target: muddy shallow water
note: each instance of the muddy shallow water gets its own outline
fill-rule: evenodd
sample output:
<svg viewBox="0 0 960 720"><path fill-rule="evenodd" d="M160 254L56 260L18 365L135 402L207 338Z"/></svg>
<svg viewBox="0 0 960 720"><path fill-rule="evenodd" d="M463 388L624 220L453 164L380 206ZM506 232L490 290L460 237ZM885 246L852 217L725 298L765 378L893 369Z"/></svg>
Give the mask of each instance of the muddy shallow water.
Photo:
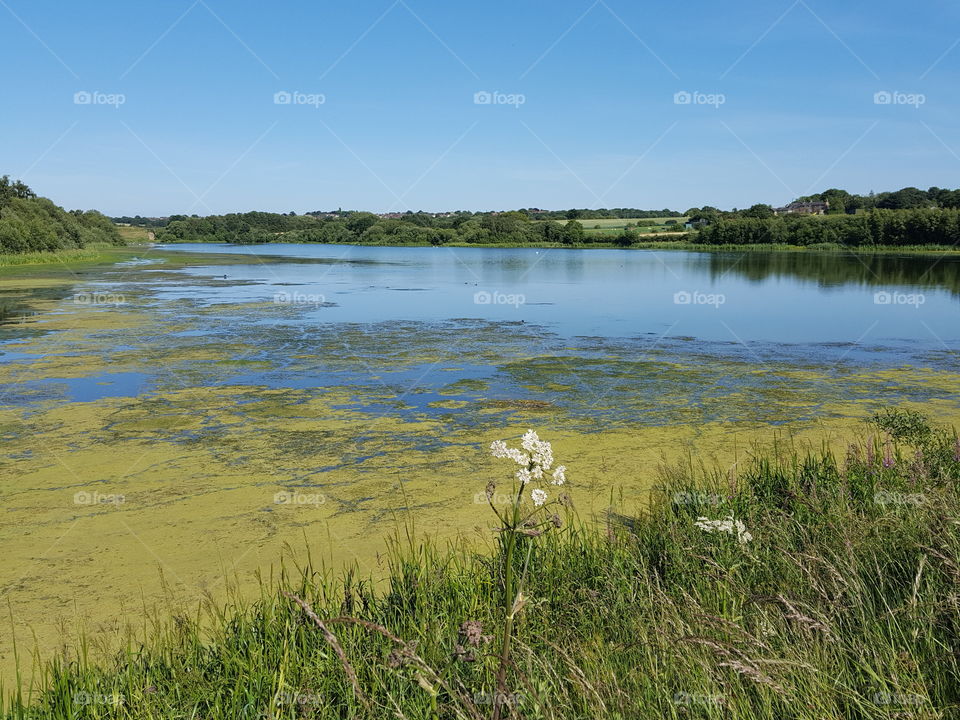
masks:
<svg viewBox="0 0 960 720"><path fill-rule="evenodd" d="M106 641L142 624L144 607L187 607L206 593L218 598L228 582L253 586L253 572L305 547L334 566L355 562L363 575L377 575L385 537L406 520L441 537L489 538L490 516L475 497L490 479L508 479L485 450L491 441L538 428L567 467L575 503L585 516L603 511L613 500L630 508L643 504L661 465L687 455L731 473L755 448L789 435L797 443L841 442L873 410L890 403L921 408L940 420L958 418L960 311L957 259L594 251L276 246L250 248L210 246L128 250L125 262L105 267L0 275L0 301L6 309L0 331L0 436L2 442L0 598L12 608L13 621L0 624L0 677L11 678L14 633L22 656L37 643L46 657L85 630Z"/></svg>

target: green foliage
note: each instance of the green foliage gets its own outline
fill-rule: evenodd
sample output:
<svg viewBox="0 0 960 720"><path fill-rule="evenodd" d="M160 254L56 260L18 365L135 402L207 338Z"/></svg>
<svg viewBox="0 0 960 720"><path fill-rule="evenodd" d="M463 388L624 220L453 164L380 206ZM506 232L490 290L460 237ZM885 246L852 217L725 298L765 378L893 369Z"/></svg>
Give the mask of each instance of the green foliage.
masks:
<svg viewBox="0 0 960 720"><path fill-rule="evenodd" d="M99 212L75 210L68 212L48 199L39 197L28 187L21 182L10 183L8 176L3 176L0 180L0 254L13 254L78 249L82 249L95 244L124 245L123 240L113 223Z"/></svg>
<svg viewBox="0 0 960 720"><path fill-rule="evenodd" d="M546 210L536 208L502 212L459 212L435 214L410 211L382 215L353 211L315 211L304 215L257 212L205 217L175 215L165 219L119 218L126 222L157 227L158 242L212 242L231 243L304 242L408 245L493 244L516 246L535 244L558 244L574 246L590 243L631 245L630 236L608 226L588 221L625 219L638 226L677 225L684 216L694 227L711 226L697 241L704 244L772 244L860 246L890 246L953 245L960 237L956 212L960 205L960 191L934 188L924 191L914 188L863 196L834 188L799 199L805 201L829 201L830 224L811 224L811 217L791 215L777 217L769 204L756 204L745 210L722 211L714 207L690 208L683 215L673 210L642 210L634 208ZM583 226L592 227L591 232L583 232Z"/></svg>
<svg viewBox="0 0 960 720"><path fill-rule="evenodd" d="M908 187L888 194L877 203L877 208L892 209L911 209L927 207L932 203L927 193L914 187Z"/></svg>
<svg viewBox="0 0 960 720"><path fill-rule="evenodd" d="M915 443L921 443L929 439L932 432L928 419L924 414L918 411L893 408L879 412L874 415L873 421L881 430L886 432L894 439Z"/></svg>
<svg viewBox="0 0 960 720"><path fill-rule="evenodd" d="M796 215L785 215L764 219L753 218L721 219L700 231L697 242L707 244L785 244L807 246L823 243L835 243L850 247L873 246L955 245L960 242L960 211L951 209L919 209L915 210L876 210L856 216L844 215L823 217Z"/></svg>
<svg viewBox="0 0 960 720"><path fill-rule="evenodd" d="M12 200L17 198L22 199L31 199L37 196L27 185L20 181L11 182L8 175L3 175L0 179L0 208L4 207Z"/></svg>
<svg viewBox="0 0 960 720"><path fill-rule="evenodd" d="M747 217L761 219L767 219L774 216L773 208L769 205L765 204L756 204L742 213L744 217Z"/></svg>
<svg viewBox="0 0 960 720"><path fill-rule="evenodd" d="M585 232L581 223L572 219L565 224L562 236L562 242L569 245L578 244L583 242L585 238Z"/></svg>

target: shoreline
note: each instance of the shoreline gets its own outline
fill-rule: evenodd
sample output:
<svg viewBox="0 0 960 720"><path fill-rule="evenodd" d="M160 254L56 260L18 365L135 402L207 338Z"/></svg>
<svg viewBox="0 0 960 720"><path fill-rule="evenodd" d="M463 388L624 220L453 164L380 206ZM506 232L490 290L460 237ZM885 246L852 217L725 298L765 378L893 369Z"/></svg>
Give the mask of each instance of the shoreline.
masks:
<svg viewBox="0 0 960 720"><path fill-rule="evenodd" d="M960 246L925 246L921 245L901 246L830 246L818 245L804 246L779 244L725 245L700 244L681 241L665 241L661 242L647 241L624 247L611 243L588 243L573 245L558 243L526 243L522 244L498 243L446 243L439 245L424 243L369 244L361 243L225 243L183 242L158 243L150 247L174 247L180 245L211 245L247 247L268 247L272 245L327 245L332 247L391 248L446 248L515 249L552 249L575 250L610 249L621 250L672 250L698 252L782 252L871 254L960 255Z"/></svg>
<svg viewBox="0 0 960 720"><path fill-rule="evenodd" d="M647 250L733 253L788 253L870 255L946 256L960 256L960 245L956 246L805 246L772 244L750 245L711 245L668 240L660 242L654 241L641 242L625 247L610 243L592 243L573 245L554 243L499 244L451 243L435 246L428 243L378 244L344 243L206 243L181 242L132 244L124 246L95 247L75 250L0 254L0 277L18 270L42 269L54 264L91 266L116 262L129 252L141 251L186 245L236 246L268 248L272 245L322 245L365 248L427 248L431 247L469 249L604 250Z"/></svg>

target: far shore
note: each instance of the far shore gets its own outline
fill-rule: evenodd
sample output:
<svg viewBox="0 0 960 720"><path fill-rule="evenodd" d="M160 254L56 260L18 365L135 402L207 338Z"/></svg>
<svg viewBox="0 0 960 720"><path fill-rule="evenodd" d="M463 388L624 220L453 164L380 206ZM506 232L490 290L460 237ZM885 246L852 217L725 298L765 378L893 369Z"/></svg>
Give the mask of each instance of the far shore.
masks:
<svg viewBox="0 0 960 720"><path fill-rule="evenodd" d="M626 247L612 243L588 243L573 245L557 243L530 243L520 244L498 243L448 243L436 247L427 243L383 244L338 243L337 246L370 247L403 247L418 248L427 247L450 248L591 250L595 249L650 250L700 252L764 252L839 253L871 255L928 255L947 256L960 255L960 246L846 246L835 244L803 246L779 244L717 245L675 240L637 242ZM83 249L15 254L0 254L0 274L54 264L67 266L109 264L125 258L129 253L176 245L198 243L136 243L118 247L94 247ZM250 247L263 247L266 255L272 243L244 244ZM686 233L669 233L673 236L682 236ZM226 245L223 243L208 243L212 245ZM290 243L308 245L315 243ZM662 232L661 237L669 235Z"/></svg>

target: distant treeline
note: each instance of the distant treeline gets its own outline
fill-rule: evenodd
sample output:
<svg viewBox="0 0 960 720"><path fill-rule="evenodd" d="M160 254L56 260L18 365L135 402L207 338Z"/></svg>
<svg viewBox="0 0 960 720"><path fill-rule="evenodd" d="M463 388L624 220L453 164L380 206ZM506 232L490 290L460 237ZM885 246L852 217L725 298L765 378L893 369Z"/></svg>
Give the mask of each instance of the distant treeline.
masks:
<svg viewBox="0 0 960 720"><path fill-rule="evenodd" d="M574 219L562 223L553 220L533 221L526 212L511 211L506 213L475 215L468 213L439 217L424 213L412 213L401 218L382 218L371 213L355 212L345 217L315 217L311 215L276 214L260 212L203 217L172 217L166 227L157 231L157 242L213 242L236 243L296 242L309 243L357 243L379 245L427 244L442 245L450 242L484 244L522 244L542 242L572 244L582 243L587 239L582 224Z"/></svg>
<svg viewBox="0 0 960 720"><path fill-rule="evenodd" d="M746 209L721 210L710 206L688 208L684 213L668 209L648 210L633 208L546 210L530 208L504 212L480 212L460 211L447 213L407 212L384 216L349 210L314 211L308 214L255 212L206 217L175 215L165 218L121 217L115 221L155 228L160 242L272 243L355 243L380 245L509 244L557 243L570 245L612 243L624 247L655 238L637 231L639 227L656 224L653 218L672 218L667 222L680 228L676 218L687 217L700 232L695 241L716 244L797 244L840 243L850 245L953 245L958 241L956 213L950 211L960 209L960 190L906 187L896 191L859 195L835 188L796 199L801 202L824 201L830 204L826 217L785 214L777 215L772 205L758 204ZM587 231L593 219L630 219L634 221L617 234Z"/></svg>
<svg viewBox="0 0 960 720"><path fill-rule="evenodd" d="M852 194L844 190L833 188L820 193L797 198L796 202L825 202L829 204L828 215L854 215L878 209L893 210L934 209L938 208L951 209L960 208L960 190L952 190L932 187L925 191L914 187L907 187L896 191L876 193L871 192L866 195ZM766 219L773 217L777 212L770 204L755 204L749 208L726 211L710 206L689 209L683 214L694 221L714 222L720 219L734 219L743 218Z"/></svg>
<svg viewBox="0 0 960 720"><path fill-rule="evenodd" d="M697 243L742 245L755 244L783 244L805 246L828 243L852 246L869 246L956 245L960 240L960 210L943 208L904 210L874 210L856 215L818 216L786 215L764 218L743 217L733 219L719 218L701 230L696 239Z"/></svg>
<svg viewBox="0 0 960 720"><path fill-rule="evenodd" d="M826 201L830 203L830 214L853 214L859 211L876 209L902 210L928 208L960 208L960 190L954 190L932 187L925 191L914 187L907 187L893 192L870 193L866 195L851 194L846 191L834 188L815 195L798 198L799 201Z"/></svg>
<svg viewBox="0 0 960 720"><path fill-rule="evenodd" d="M96 211L66 211L46 198L39 197L21 181L11 182L7 175L0 177L0 253L20 253L83 248L95 244L123 245L124 241L110 219Z"/></svg>
<svg viewBox="0 0 960 720"><path fill-rule="evenodd" d="M133 217L127 216L123 216L111 218L112 222L122 225L127 225L137 227L145 227L154 228L163 227L169 222L169 218L165 217L143 217L138 215Z"/></svg>
<svg viewBox="0 0 960 720"><path fill-rule="evenodd" d="M656 210L644 210L633 208L615 208L611 209L576 209L551 211L536 209L525 209L519 210L536 219L570 220L613 219L633 219L683 217L680 212L668 209Z"/></svg>

